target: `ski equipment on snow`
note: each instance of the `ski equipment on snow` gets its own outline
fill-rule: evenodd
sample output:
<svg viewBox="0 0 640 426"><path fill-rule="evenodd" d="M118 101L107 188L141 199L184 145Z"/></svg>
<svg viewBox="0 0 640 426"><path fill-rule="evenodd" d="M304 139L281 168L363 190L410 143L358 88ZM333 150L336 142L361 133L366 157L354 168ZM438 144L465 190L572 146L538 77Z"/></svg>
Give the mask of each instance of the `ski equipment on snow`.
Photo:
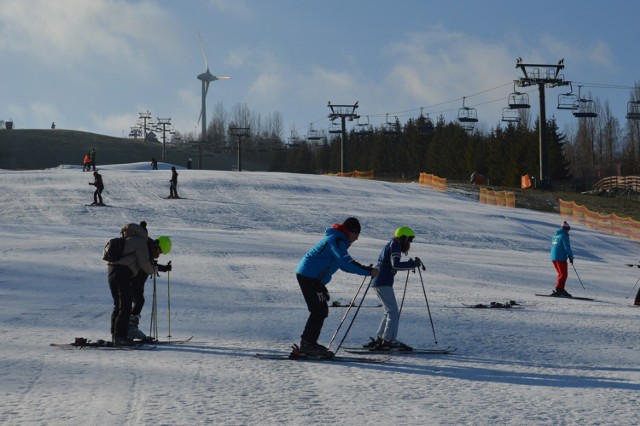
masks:
<svg viewBox="0 0 640 426"><path fill-rule="evenodd" d="M100 339L96 341L81 337L76 337L73 343L51 343L50 346L53 347L69 349L99 349L122 350L151 350L156 348L156 346L140 342L130 346L116 346L111 341L107 341Z"/></svg>
<svg viewBox="0 0 640 426"><path fill-rule="evenodd" d="M348 347L344 348L345 351L350 353L357 354L377 354L400 355L409 355L414 354L418 355L423 354L433 354L435 355L440 354L444 355L453 353L458 349L454 347L448 346L443 348L422 348L414 349L410 351L397 350L391 349L379 350L372 348L368 348Z"/></svg>
<svg viewBox="0 0 640 426"><path fill-rule="evenodd" d="M536 296L543 297L550 297L558 299L567 299L580 300L593 301L596 299L584 297L571 296L573 297L562 296L558 296L550 294L535 294Z"/></svg>

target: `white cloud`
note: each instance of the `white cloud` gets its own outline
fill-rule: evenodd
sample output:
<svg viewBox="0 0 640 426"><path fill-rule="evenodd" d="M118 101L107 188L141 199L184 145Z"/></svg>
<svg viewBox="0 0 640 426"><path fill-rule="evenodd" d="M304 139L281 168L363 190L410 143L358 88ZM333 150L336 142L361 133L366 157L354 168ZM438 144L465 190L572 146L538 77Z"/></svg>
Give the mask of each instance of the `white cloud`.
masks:
<svg viewBox="0 0 640 426"><path fill-rule="evenodd" d="M104 0L58 0L54 1L42 0L5 0L0 8L0 27L2 31L0 39L0 52L10 52L25 56L30 56L37 63L69 69L79 65L91 65L96 61L109 60L122 67L144 68L144 60L155 52L174 47L173 38L166 32L172 27L171 21L163 10L151 2L139 2L131 3L121 0L110 1Z"/></svg>

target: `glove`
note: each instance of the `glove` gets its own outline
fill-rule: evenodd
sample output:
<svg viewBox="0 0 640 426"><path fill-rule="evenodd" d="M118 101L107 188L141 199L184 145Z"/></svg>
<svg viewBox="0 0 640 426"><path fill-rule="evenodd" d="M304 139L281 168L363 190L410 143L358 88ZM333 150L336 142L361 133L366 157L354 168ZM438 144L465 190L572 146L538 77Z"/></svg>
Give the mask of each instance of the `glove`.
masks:
<svg viewBox="0 0 640 426"><path fill-rule="evenodd" d="M328 302L330 299L330 295L327 289L323 284L318 281L317 281L315 285L315 287L316 293L320 302Z"/></svg>
<svg viewBox="0 0 640 426"><path fill-rule="evenodd" d="M420 267L424 265L423 264L421 260L419 259L421 258L416 257L415 256L414 261L416 267Z"/></svg>
<svg viewBox="0 0 640 426"><path fill-rule="evenodd" d="M162 272L168 272L172 270L172 266L169 262L169 264L165 265L158 264L157 266L159 271Z"/></svg>
<svg viewBox="0 0 640 426"><path fill-rule="evenodd" d="M571 258L569 259L571 264L573 264L573 258Z"/></svg>

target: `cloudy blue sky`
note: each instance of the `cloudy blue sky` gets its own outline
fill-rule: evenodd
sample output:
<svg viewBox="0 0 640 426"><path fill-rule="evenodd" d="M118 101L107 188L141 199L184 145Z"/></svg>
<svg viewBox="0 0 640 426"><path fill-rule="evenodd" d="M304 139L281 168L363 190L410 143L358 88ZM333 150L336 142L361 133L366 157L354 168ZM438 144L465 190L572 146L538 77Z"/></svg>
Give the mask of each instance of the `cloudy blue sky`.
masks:
<svg viewBox="0 0 640 426"><path fill-rule="evenodd" d="M564 57L564 78L573 82L574 93L582 84L581 93L607 103L623 126L631 88L640 79L637 28L640 3L615 1L606 4L594 1L435 1L419 0L377 1L223 0L149 1L103 0L0 0L0 120L13 120L15 128L48 128L54 121L58 127L119 136L127 134L142 112L150 111L153 117L171 118L176 131L195 132L200 111L201 84L196 78L205 68L197 32L201 33L212 74L233 78L212 83L207 99L209 119L217 102L228 110L240 103L264 117L278 111L285 118L284 138L293 130L304 137L311 122L315 129L327 129L328 100L335 104L359 103L358 113L376 126L397 116L403 122L424 112L434 118L442 114L449 121L455 121L464 96L466 106L476 108L481 127L488 129L501 123L501 113L521 71L514 66L519 56L527 63L554 64ZM558 95L570 90L565 87L547 90L547 116L555 116L562 127L576 122L571 113L555 109ZM531 97L532 113L537 116L538 89L525 88Z"/></svg>

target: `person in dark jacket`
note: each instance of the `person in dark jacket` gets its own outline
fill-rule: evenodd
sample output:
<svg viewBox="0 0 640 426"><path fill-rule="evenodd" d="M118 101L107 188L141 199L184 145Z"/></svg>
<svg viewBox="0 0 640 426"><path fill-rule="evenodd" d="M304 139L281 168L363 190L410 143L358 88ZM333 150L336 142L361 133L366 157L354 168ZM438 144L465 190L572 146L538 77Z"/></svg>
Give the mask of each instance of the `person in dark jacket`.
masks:
<svg viewBox="0 0 640 426"><path fill-rule="evenodd" d="M141 268L138 273L131 279L132 305L131 314L129 319L128 336L129 339L148 340L147 336L138 328L141 316L141 312L145 304L144 291L145 283L150 276ZM171 248L171 240L166 236L161 236L157 239L153 239L148 236L147 224L145 220L139 223L147 234L147 246L150 256L149 261L157 267L157 272L168 272L172 270L171 262L170 261L165 265L158 264L157 260L160 254L168 254Z"/></svg>
<svg viewBox="0 0 640 426"><path fill-rule="evenodd" d="M168 198L172 199L175 198L180 198L178 195L177 190L178 178L178 174L175 167L171 167L172 172L172 176L170 180L170 195Z"/></svg>
<svg viewBox="0 0 640 426"><path fill-rule="evenodd" d="M142 270L148 276L156 273L156 269L151 263L147 243L147 233L140 225L132 223L121 227L121 233L125 240L123 255L119 260L108 263L108 280L114 306L111 317L111 327L112 341L115 346L130 346L134 341L128 338L128 328L132 305L131 279Z"/></svg>
<svg viewBox="0 0 640 426"><path fill-rule="evenodd" d="M94 178L94 182L90 182L89 185L92 185L96 187L96 189L94 192L94 201L91 205L104 205L101 195L104 189L104 186L102 177L96 170L93 173Z"/></svg>
<svg viewBox="0 0 640 426"><path fill-rule="evenodd" d="M379 255L377 266L380 272L372 281L371 285L383 305L384 313L376 334L376 338L364 346L378 350L412 351L412 348L396 340L399 324L399 311L393 287L395 275L400 271L409 271L421 266L422 264L419 258L402 261L401 254L408 255L411 243L415 237L415 233L410 227L402 226L395 231L394 236L383 248Z"/></svg>
<svg viewBox="0 0 640 426"><path fill-rule="evenodd" d="M93 171L96 171L96 151L93 147L90 153L90 166L91 166ZM88 169L87 170L88 172Z"/></svg>
<svg viewBox="0 0 640 426"><path fill-rule="evenodd" d="M296 277L310 313L301 337L300 350L303 354L325 357L332 357L333 353L317 342L321 332L324 320L328 315L328 307L327 302L330 298L326 285L330 282L333 274L339 269L352 274L375 277L378 273L378 269L360 264L351 257L348 252L350 245L358 239L361 229L358 219L350 217L341 224L335 224L330 228L326 229L324 237L309 251L301 259L296 270Z"/></svg>
<svg viewBox="0 0 640 426"><path fill-rule="evenodd" d="M555 288L551 295L559 297L573 297L565 289L565 284L568 277L568 269L567 258L573 265L574 258L571 247L569 235L570 226L565 220L560 229L558 229L552 238L550 258L554 267L557 272L557 279Z"/></svg>

